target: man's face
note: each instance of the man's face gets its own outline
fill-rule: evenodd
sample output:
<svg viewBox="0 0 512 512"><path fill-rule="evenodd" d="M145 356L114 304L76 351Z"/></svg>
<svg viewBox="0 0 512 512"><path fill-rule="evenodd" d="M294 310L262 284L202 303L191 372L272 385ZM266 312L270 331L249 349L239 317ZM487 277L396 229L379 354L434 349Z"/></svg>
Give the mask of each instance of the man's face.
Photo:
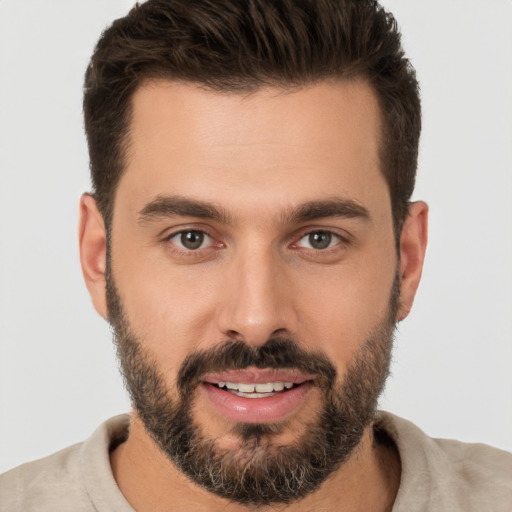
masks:
<svg viewBox="0 0 512 512"><path fill-rule="evenodd" d="M348 457L370 422L387 371L398 302L397 262L389 192L379 166L379 111L373 91L364 82L323 83L293 92L268 89L245 95L217 93L182 84L155 82L143 86L135 94L126 169L117 188L111 234L109 274L109 315L116 329L124 369L137 414L153 437L186 472L187 467L169 438L178 435L164 425L185 418L185 435L206 454L226 463L222 471L236 480L251 465L254 479L264 462L278 462L280 450L290 457L302 452L302 461L327 451L335 465L320 471L331 471ZM332 427L347 432L319 447ZM277 501L262 495L245 501ZM332 416L339 418L332 424L322 426Z"/></svg>

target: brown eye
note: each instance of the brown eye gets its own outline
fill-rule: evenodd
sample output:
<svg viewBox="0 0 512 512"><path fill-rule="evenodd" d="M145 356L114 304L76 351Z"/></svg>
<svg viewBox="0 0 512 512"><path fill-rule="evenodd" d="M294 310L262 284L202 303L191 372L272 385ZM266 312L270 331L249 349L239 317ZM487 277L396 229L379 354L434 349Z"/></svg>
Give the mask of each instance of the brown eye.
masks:
<svg viewBox="0 0 512 512"><path fill-rule="evenodd" d="M170 241L182 249L192 251L196 250L201 249L208 245L212 243L211 237L205 233L201 231L195 230L190 230L186 231L183 231L176 233L171 237L169 239Z"/></svg>
<svg viewBox="0 0 512 512"><path fill-rule="evenodd" d="M181 234L181 242L184 247L188 249L193 250L200 248L203 243L204 239L204 233L197 231L188 231L190 232L185 232Z"/></svg>
<svg viewBox="0 0 512 512"><path fill-rule="evenodd" d="M300 240L297 245L304 248L309 249L320 250L324 250L337 244L342 240L339 236L329 231L320 230L311 232L303 236Z"/></svg>

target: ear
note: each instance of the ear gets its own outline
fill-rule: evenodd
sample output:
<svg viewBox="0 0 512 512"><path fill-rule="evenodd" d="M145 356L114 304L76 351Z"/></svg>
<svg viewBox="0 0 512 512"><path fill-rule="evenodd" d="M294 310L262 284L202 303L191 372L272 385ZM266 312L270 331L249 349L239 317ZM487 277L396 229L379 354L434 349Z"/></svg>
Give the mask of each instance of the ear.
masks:
<svg viewBox="0 0 512 512"><path fill-rule="evenodd" d="M106 259L106 231L103 217L99 211L95 199L89 194L83 194L80 201L79 239L80 257L83 275L94 306L97 312L106 319L108 315L106 299L106 283L105 279Z"/></svg>
<svg viewBox="0 0 512 512"><path fill-rule="evenodd" d="M426 203L420 201L410 204L409 213L406 219L402 230L400 242L400 274L401 278L400 301L397 320L400 321L406 318L411 310L415 295L420 281L427 243L428 233L428 207Z"/></svg>

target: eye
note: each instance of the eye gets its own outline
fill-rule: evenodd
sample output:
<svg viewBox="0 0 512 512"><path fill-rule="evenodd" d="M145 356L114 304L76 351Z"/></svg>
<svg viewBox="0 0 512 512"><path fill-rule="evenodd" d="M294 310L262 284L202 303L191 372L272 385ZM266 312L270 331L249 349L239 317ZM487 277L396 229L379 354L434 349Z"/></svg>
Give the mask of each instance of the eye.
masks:
<svg viewBox="0 0 512 512"><path fill-rule="evenodd" d="M301 238L297 244L297 246L309 249L320 250L324 250L332 247L338 244L342 240L341 237L329 231L318 230L308 233Z"/></svg>
<svg viewBox="0 0 512 512"><path fill-rule="evenodd" d="M212 244L213 240L209 235L202 231L196 230L186 230L174 234L169 237L168 240L180 248L189 251L193 251L205 248Z"/></svg>

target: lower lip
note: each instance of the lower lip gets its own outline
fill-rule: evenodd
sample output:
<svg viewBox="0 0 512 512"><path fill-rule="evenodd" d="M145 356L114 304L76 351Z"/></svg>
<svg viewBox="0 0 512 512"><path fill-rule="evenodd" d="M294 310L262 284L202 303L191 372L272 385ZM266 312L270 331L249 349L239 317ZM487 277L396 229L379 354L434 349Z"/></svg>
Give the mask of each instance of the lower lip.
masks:
<svg viewBox="0 0 512 512"><path fill-rule="evenodd" d="M252 423L261 423L274 422L282 420L292 413L303 403L308 392L311 390L312 386L308 381L298 386L283 392L277 393L272 396L259 398L249 398L241 397L227 391L223 390L212 384L203 383L202 387L210 400L216 407L223 416L235 422Z"/></svg>

